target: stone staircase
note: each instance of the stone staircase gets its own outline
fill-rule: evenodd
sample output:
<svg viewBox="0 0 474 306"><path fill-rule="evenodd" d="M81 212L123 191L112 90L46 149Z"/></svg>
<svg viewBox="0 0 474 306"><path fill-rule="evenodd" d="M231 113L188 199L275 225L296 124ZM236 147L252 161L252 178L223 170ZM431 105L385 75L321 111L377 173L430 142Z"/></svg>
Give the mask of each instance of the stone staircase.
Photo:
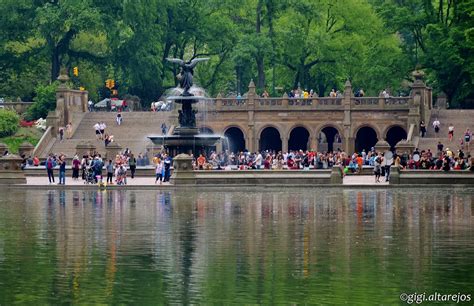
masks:
<svg viewBox="0 0 474 306"><path fill-rule="evenodd" d="M105 122L106 126L106 133L114 136L114 141L120 145L123 149L128 148L136 154L141 152L145 152L147 145L152 143L146 136L153 135L161 135L161 123L166 123L168 129L174 124L173 119L172 112L122 112L123 123L119 126L116 123L116 112L94 112L85 114L74 133L71 139L66 139L62 142L54 138L41 155L44 157L50 152L57 153L63 153L70 158L76 153L76 146L81 143L85 142L89 142L97 147L97 152L105 155L105 145L103 140L96 140L95 131L93 127L96 122Z"/></svg>
<svg viewBox="0 0 474 306"><path fill-rule="evenodd" d="M433 109L431 113L431 118L430 122L427 122L427 133L424 138L419 137L418 148L422 150L430 149L433 153L437 151L437 145L440 140L444 147L445 148L449 148L456 151L461 148L460 143L461 138L464 138L464 133L467 127L472 131L474 128L474 110L441 110ZM452 142L449 142L448 133L448 127L451 122L454 126L454 137ZM437 136L433 128L432 123L437 117L440 122L440 130ZM471 139L471 145L470 152L474 154L474 143Z"/></svg>

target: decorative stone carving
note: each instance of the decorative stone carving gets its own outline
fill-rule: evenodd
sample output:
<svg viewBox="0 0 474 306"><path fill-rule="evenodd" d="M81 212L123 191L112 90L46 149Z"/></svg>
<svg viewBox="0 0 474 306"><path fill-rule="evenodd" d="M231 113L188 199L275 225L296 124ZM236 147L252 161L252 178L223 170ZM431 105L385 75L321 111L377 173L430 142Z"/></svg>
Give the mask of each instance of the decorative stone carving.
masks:
<svg viewBox="0 0 474 306"><path fill-rule="evenodd" d="M196 179L194 171L192 167L192 163L193 157L187 154L178 154L174 159L174 170L170 180L172 184L177 185L196 185Z"/></svg>
<svg viewBox="0 0 474 306"><path fill-rule="evenodd" d="M21 166L22 158L16 155L11 154L7 156L0 157L0 185L24 184L26 184L26 177L24 171L21 170Z"/></svg>

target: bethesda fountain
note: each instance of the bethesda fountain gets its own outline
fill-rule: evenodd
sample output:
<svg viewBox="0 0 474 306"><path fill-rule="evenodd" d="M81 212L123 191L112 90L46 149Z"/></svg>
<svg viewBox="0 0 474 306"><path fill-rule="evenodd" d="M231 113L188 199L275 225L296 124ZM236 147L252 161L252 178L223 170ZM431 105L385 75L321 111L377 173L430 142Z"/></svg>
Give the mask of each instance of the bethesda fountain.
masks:
<svg viewBox="0 0 474 306"><path fill-rule="evenodd" d="M192 105L201 101L205 101L206 97L202 96L196 96L189 91L193 84L193 80L194 68L199 62L208 60L210 58L196 58L188 62L180 59L168 58L167 61L180 65L180 72L177 77L179 81L182 92L179 96L171 96L166 98L179 104L181 104L181 108L178 112L178 118L179 126L175 127L170 135L155 135L147 137L156 145L162 146L172 155L176 155L181 153L192 154L198 154L202 152L208 151L210 147L215 147L217 142L223 138L218 135L200 134L196 124L196 116L197 110L193 109Z"/></svg>

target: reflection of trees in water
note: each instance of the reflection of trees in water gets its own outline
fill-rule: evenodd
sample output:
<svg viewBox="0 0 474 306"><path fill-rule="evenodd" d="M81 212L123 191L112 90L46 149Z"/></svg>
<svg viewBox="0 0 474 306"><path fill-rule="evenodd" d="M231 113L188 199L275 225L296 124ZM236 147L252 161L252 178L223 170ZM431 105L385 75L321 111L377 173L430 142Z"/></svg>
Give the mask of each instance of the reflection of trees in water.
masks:
<svg viewBox="0 0 474 306"><path fill-rule="evenodd" d="M0 231L4 242L0 268L0 282L8 285L0 291L1 297L13 297L14 288L29 288L33 294L46 291L46 302L69 301L91 301L104 303L123 302L133 296L133 302L144 304L160 301L191 303L202 301L221 301L244 293L246 297L269 303L288 301L303 302L305 297L318 296L323 302L330 295L337 298L338 294L320 288L336 288L346 292L355 282L365 288L368 300L385 297L374 289L382 282L401 289L403 283L433 279L433 286L445 284L451 289L449 280L457 279L456 287L467 288L460 274L471 275L474 269L470 263L472 242L471 238L474 194L468 192L453 194L439 190L383 190L377 191L363 190L293 189L286 191L265 189L260 192L207 192L133 191L92 191L50 191L43 197L45 206L16 203L10 206L1 201ZM26 191L25 203L38 198ZM451 265L442 265L448 259ZM42 275L39 283L36 275Z"/></svg>

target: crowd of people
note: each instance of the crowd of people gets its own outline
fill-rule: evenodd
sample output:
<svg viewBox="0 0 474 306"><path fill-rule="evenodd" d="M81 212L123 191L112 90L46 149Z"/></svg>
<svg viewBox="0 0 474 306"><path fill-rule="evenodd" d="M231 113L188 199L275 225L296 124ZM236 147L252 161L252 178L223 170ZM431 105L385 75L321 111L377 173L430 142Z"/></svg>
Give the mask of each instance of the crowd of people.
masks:
<svg viewBox="0 0 474 306"><path fill-rule="evenodd" d="M341 150L333 152L319 152L312 150L294 150L287 152L266 150L261 152L252 152L244 151L236 153L226 151L218 153L213 151L208 154L200 154L193 159L194 170L297 170L330 169L335 166L340 168L344 175L350 173L362 174L365 167L375 175L375 181L379 182L381 177L389 181L391 165L403 169L412 169L449 171L456 170L474 171L474 158L460 149L456 151L445 147L441 142L437 147L437 152L433 152L429 149L423 150L415 149L411 154L406 152L400 154L389 152L378 152L373 148L367 151L363 150L359 153L347 154ZM86 183L101 183L106 175L106 184L126 185L128 174L133 180L137 167L153 165L155 173L155 184L166 182L170 180L172 165L172 157L164 153L158 153L150 161L147 155L141 153L136 156L127 148L113 159L106 160L99 154L91 154L80 157L76 154L71 161L72 179L77 181L81 178ZM54 169L59 169L59 184L65 184L67 160L64 154L50 154L44 163L50 184L55 183ZM38 157L23 156L22 169L28 166L35 167L42 165Z"/></svg>

